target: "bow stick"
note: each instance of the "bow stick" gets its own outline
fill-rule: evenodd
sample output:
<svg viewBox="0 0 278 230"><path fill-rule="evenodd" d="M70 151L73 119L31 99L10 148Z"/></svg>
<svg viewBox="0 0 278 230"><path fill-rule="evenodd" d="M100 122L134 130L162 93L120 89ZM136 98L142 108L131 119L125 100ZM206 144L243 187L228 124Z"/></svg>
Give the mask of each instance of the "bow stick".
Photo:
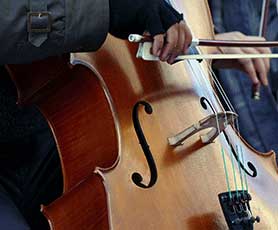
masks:
<svg viewBox="0 0 278 230"><path fill-rule="evenodd" d="M278 47L278 41L262 41L244 40L246 41L238 40L217 40L203 39L199 39L193 38L192 41L191 46L199 46L228 47ZM153 42L153 38L149 36L143 36L136 34L133 34L129 35L128 40L131 42L139 43L148 42Z"/></svg>
<svg viewBox="0 0 278 230"><path fill-rule="evenodd" d="M195 39L192 39L191 47L202 46L216 46L221 47L225 46L236 47L278 47L278 41L247 41L235 40L231 41L219 40ZM278 58L278 54L194 54L192 55L180 55L174 60L178 61L192 59L239 59L250 58L254 59L255 58ZM137 57L149 61L155 61L159 60L159 58L151 54L151 49L153 38L149 36L143 36L135 34L130 34L128 40L131 42L140 43L140 45L137 53Z"/></svg>
<svg viewBox="0 0 278 230"><path fill-rule="evenodd" d="M263 0L262 7L261 19L260 23L259 36L261 37L265 37L267 29L267 22L269 11L269 2L270 4L269 0Z"/></svg>

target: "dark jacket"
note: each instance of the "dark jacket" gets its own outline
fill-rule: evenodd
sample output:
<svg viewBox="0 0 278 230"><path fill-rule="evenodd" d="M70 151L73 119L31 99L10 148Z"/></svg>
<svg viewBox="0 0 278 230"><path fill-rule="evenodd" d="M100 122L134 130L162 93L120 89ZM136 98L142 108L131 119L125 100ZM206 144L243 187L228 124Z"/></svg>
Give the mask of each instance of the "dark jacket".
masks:
<svg viewBox="0 0 278 230"><path fill-rule="evenodd" d="M0 64L21 63L29 62L36 59L41 59L46 57L68 52L94 51L99 48L105 39L108 31L109 23L109 0L92 0L88 1L76 0L0 0Z"/></svg>
<svg viewBox="0 0 278 230"><path fill-rule="evenodd" d="M103 42L107 34L109 25L109 0L18 0L0 0L0 142L17 142L24 137L33 134L39 130L44 129L47 125L42 116L34 106L19 108L16 104L17 93L14 86L1 64L18 63L25 63L37 59L41 59L50 56L67 52L82 51L93 51L99 48ZM47 33L48 23L50 31ZM38 29L42 32L33 31ZM38 12L42 12L40 16Z"/></svg>

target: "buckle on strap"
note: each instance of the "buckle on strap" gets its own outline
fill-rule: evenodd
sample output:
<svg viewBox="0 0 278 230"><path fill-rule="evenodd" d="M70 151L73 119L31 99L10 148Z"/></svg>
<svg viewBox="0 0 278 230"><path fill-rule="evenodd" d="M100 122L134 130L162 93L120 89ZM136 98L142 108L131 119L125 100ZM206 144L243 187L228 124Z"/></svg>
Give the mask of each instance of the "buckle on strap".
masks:
<svg viewBox="0 0 278 230"><path fill-rule="evenodd" d="M48 33L51 31L52 21L51 13L46 11L38 12L34 12L30 11L32 12L28 12L27 17L27 27L28 33Z"/></svg>

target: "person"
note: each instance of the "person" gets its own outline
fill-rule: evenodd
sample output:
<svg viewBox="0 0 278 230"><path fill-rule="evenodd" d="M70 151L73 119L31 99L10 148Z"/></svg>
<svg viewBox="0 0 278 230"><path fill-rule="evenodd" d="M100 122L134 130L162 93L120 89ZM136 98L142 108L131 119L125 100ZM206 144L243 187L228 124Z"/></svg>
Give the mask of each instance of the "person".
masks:
<svg viewBox="0 0 278 230"><path fill-rule="evenodd" d="M1 45L0 64L25 63L51 56L59 55L63 53L76 52L84 52L95 51L101 46L109 32L113 35L120 38L125 38L131 33L143 33L146 29L154 38L153 51L154 55L160 56L161 60L173 63L173 59L190 45L192 37L190 30L180 14L166 2L162 0L94 0L90 1L36 0L21 2L14 0L8 1L0 0L1 8L0 18L1 22L0 35ZM166 41L164 43L164 33ZM29 6L26 2L30 2Z"/></svg>
<svg viewBox="0 0 278 230"><path fill-rule="evenodd" d="M180 53L185 52L192 39L190 30L180 14L169 5L162 0L93 0L89 1L37 0L26 1L8 0L0 0L0 19L1 23L0 32L0 65L23 63L29 63L35 60L70 52L95 51L102 45L108 32L120 38L126 38L129 33L141 33L146 30L154 37L153 53L169 63L173 63L175 57ZM47 221L40 212L40 205L50 203L62 193L62 176L60 163L55 143L47 124L43 117L34 106L19 108L16 104L16 89L3 65L0 69L0 200L0 228L6 230L45 229L49 228Z"/></svg>
<svg viewBox="0 0 278 230"><path fill-rule="evenodd" d="M241 63L246 65L245 73L248 73L252 77L247 77L244 73L236 70L217 70L219 80L227 95L236 111L239 115L239 130L243 138L257 150L263 152L267 152L273 150L278 154L278 141L274 134L278 128L278 115L277 104L275 100L277 96L278 83L277 79L278 69L278 63L277 59L271 60L271 66L267 59L263 60L248 60L242 60ZM262 0L231 1L225 0L209 0L216 32L221 36L230 37L232 36L237 39L265 39L258 37L262 4ZM268 28L266 36L269 40L278 40L278 34L277 26L278 20L275 0L271 0L270 4L268 22ZM255 100L251 98L252 85L251 82L256 83L261 82L262 86L260 92L261 96L261 100ZM258 49L246 49L239 51L244 53L255 52L262 52L262 48ZM228 48L224 48L223 52L239 52L235 50ZM277 47L272 50L277 53Z"/></svg>
<svg viewBox="0 0 278 230"><path fill-rule="evenodd" d="M117 37L126 38L129 33L142 33L147 30L154 38L152 53L157 56L163 61L173 64L176 56L186 52L191 42L192 36L190 31L182 16L167 3L162 0L94 0L90 1L58 0L30 0L28 6L25 2L13 0L0 0L1 11L0 16L1 25L0 30L0 65L32 62L32 61L69 52L83 52L95 51L102 45L108 32ZM2 67L0 75L0 157L0 225L2 229L20 230L29 229L48 229L48 224L39 211L39 205L49 203L62 193L62 178L60 164L55 144L47 125L42 116L34 107L21 108L15 107L16 91L5 71Z"/></svg>

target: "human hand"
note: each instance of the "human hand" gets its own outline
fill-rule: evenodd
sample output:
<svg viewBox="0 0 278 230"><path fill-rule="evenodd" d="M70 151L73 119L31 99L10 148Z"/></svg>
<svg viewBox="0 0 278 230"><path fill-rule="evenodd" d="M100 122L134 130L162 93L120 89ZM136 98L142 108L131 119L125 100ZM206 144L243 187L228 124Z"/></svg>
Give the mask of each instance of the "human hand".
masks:
<svg viewBox="0 0 278 230"><path fill-rule="evenodd" d="M215 60L213 63L213 67L218 68L235 68L240 70L248 74L250 78L254 85L258 85L261 83L264 85L268 85L268 80L267 76L270 68L270 60L261 58L262 59L247 59L225 60ZM269 48L261 47L220 47L219 49L221 53L230 54L268 54L272 52ZM264 41L265 39L261 37L251 36L247 36L239 32L231 32L227 33L217 34L214 39L223 40L253 40Z"/></svg>
<svg viewBox="0 0 278 230"><path fill-rule="evenodd" d="M128 35L133 33L141 34L146 31L154 38L152 49L153 55L159 57L161 61L166 61L170 64L174 63L174 60L178 55L186 53L187 49L191 43L192 37L190 30L183 18L184 17L180 14L166 2L163 0L110 0L110 25L109 32L116 37L127 39Z"/></svg>

